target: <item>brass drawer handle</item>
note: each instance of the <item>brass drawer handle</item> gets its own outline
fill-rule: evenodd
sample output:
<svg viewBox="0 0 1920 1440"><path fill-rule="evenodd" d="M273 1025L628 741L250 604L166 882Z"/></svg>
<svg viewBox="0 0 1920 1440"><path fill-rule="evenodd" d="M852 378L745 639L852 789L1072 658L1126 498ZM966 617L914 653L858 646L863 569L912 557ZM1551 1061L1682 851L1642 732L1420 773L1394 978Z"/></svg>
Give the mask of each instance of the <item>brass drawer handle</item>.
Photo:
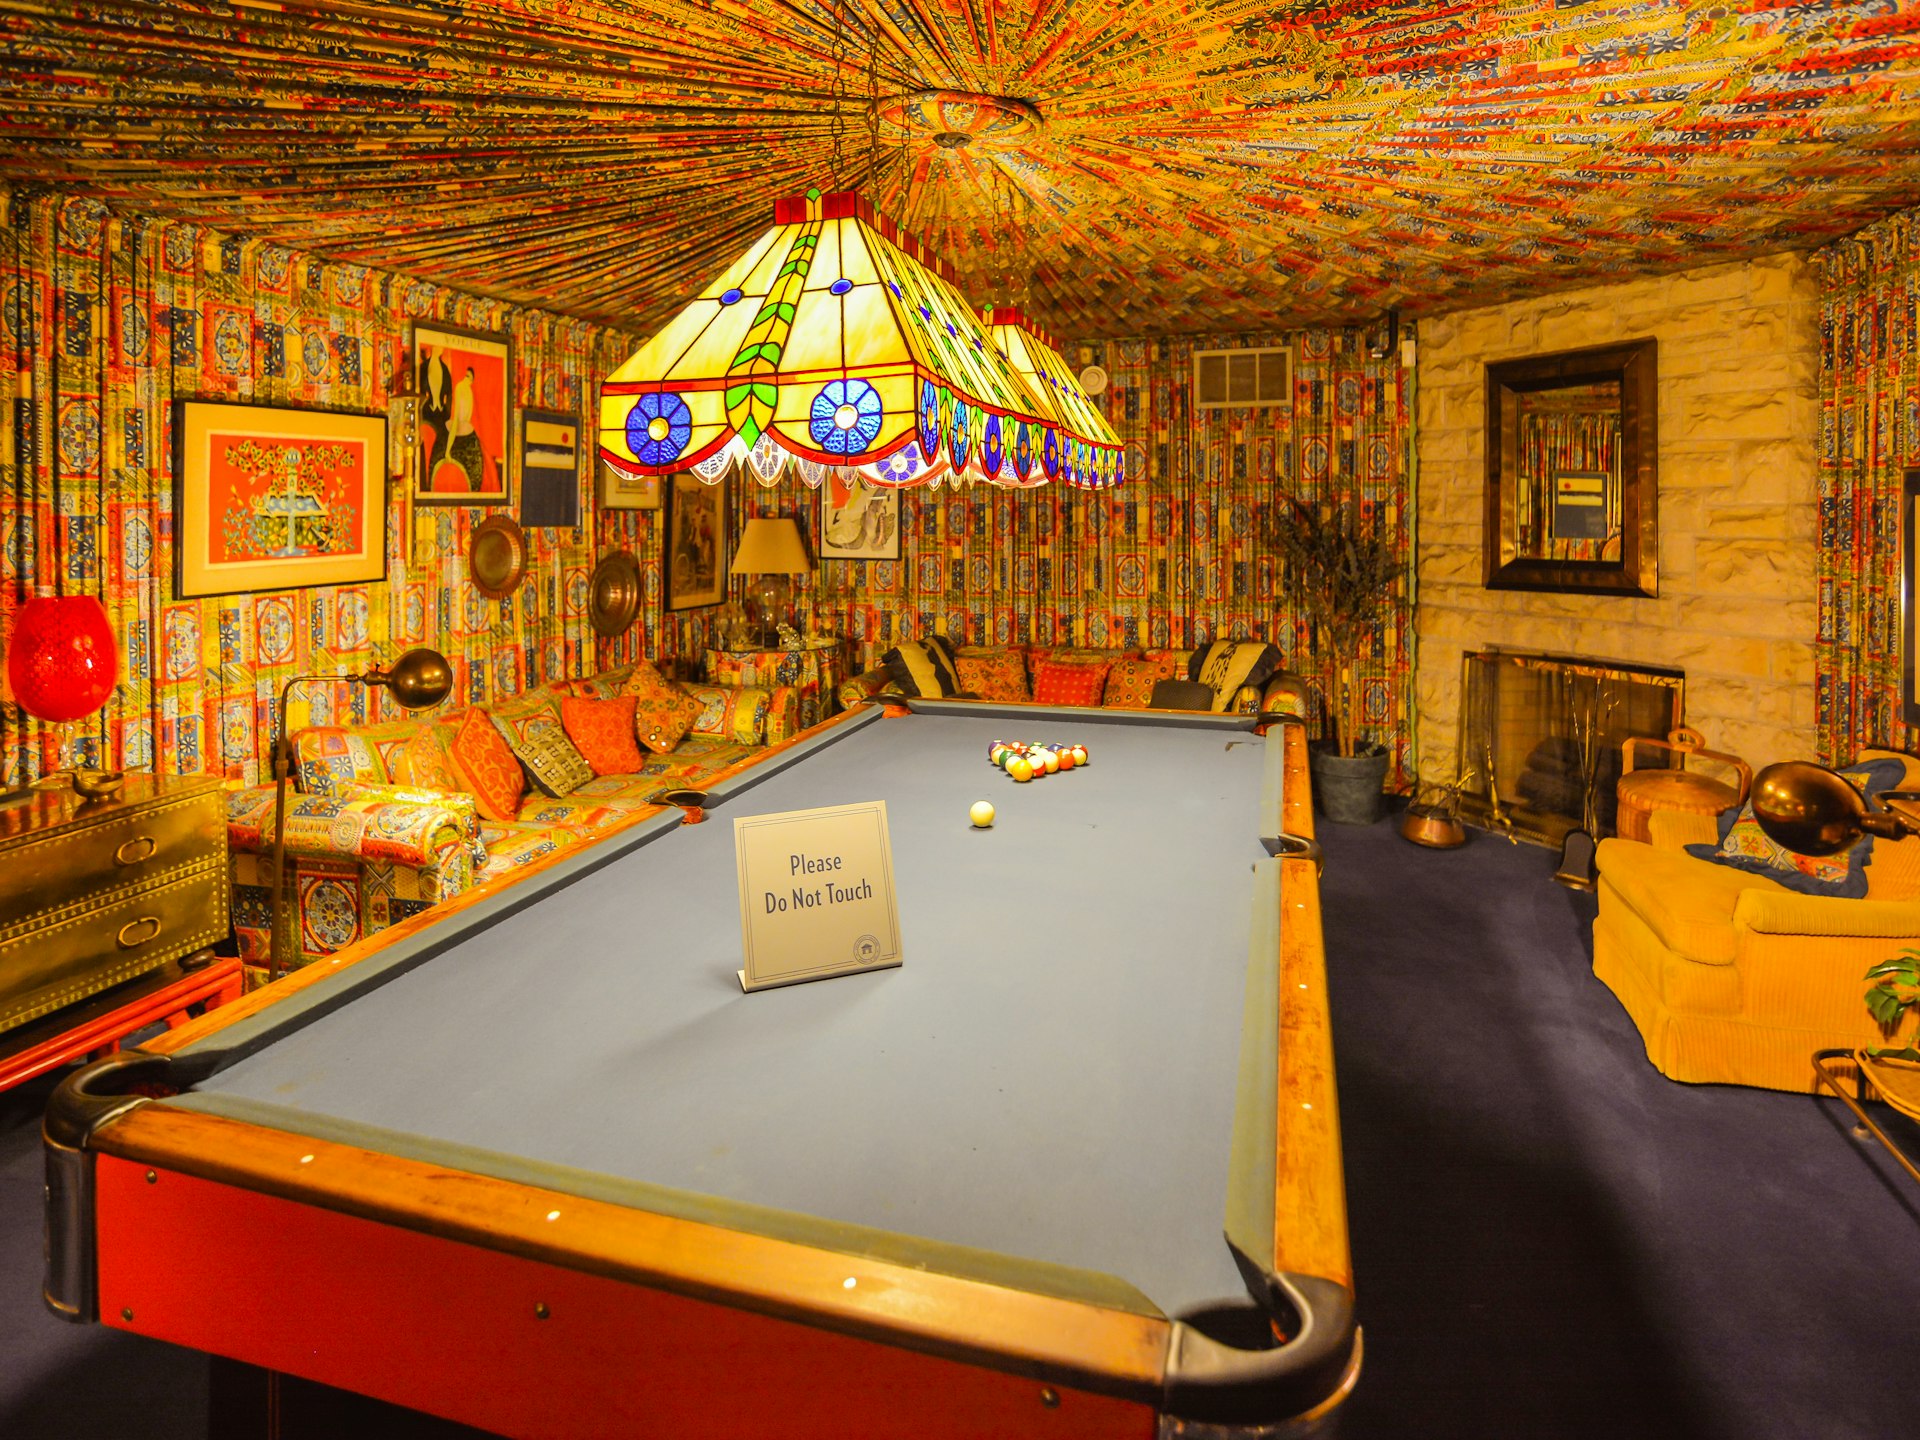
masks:
<svg viewBox="0 0 1920 1440"><path fill-rule="evenodd" d="M151 858L157 848L157 843L152 836L141 835L123 842L114 853L115 861L121 865L133 865Z"/></svg>
<svg viewBox="0 0 1920 1440"><path fill-rule="evenodd" d="M128 922L121 927L117 937L119 946L124 949L131 949L145 943L158 935L162 927L160 919L155 916L142 916ZM129 933L140 927L147 927L144 933L135 938L129 938Z"/></svg>

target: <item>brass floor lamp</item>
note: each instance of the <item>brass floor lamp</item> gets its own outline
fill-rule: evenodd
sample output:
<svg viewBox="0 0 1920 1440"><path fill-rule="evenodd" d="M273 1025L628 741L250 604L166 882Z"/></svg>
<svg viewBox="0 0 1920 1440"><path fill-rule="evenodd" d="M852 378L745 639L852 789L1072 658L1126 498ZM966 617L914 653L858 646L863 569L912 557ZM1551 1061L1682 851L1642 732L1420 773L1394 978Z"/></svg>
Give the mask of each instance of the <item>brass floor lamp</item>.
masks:
<svg viewBox="0 0 1920 1440"><path fill-rule="evenodd" d="M276 783L271 891L269 980L278 980L287 970L285 855L285 818L287 783L296 757L287 720L287 705L293 688L309 682L347 682L386 688L404 709L415 710L439 704L451 691L453 679L448 661L437 651L424 647L407 650L385 672L374 668L361 675L326 674L298 676L287 681L280 694L278 712L280 731L273 749L273 766Z"/></svg>

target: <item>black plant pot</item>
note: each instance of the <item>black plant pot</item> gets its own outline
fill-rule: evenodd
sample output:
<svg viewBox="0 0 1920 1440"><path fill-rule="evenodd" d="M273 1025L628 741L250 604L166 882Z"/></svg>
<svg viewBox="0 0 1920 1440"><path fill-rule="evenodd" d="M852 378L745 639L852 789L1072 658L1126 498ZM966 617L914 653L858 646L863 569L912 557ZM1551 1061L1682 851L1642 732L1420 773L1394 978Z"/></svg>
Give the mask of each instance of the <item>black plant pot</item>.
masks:
<svg viewBox="0 0 1920 1440"><path fill-rule="evenodd" d="M1342 758L1330 742L1319 741L1309 746L1309 764L1314 797L1322 813L1333 822L1349 824L1372 824L1380 818L1383 808L1383 787L1391 757L1385 747L1376 746L1367 752Z"/></svg>

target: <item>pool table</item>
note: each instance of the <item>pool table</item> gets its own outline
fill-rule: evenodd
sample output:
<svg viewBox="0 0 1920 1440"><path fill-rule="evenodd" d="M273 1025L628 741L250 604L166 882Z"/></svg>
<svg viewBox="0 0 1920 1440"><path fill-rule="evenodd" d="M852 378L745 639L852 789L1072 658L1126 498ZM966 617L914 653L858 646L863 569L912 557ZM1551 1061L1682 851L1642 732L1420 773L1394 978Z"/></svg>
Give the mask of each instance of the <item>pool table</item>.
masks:
<svg viewBox="0 0 1920 1440"><path fill-rule="evenodd" d="M520 879L466 895L155 1041L70 1076L47 1112L48 1303L56 1310L508 1435L1136 1436L1320 1429L1359 1371L1303 731L1279 718L915 701L862 707L815 727L688 805L666 805ZM903 959L901 966L744 994L732 817L879 799L887 804ZM1088 765L1019 785L987 761L995 739L1085 744ZM968 821L976 799L998 807L989 829Z"/></svg>

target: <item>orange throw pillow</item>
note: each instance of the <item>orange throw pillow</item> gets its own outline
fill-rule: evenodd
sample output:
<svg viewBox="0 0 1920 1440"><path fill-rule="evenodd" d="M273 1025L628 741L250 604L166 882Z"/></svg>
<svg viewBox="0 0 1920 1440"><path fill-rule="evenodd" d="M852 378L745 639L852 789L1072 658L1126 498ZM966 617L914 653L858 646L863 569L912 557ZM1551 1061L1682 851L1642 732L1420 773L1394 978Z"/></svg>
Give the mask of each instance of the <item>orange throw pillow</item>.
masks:
<svg viewBox="0 0 1920 1440"><path fill-rule="evenodd" d="M394 782L403 785L456 793L461 788L441 739L430 724L405 743L399 753L398 764L392 767Z"/></svg>
<svg viewBox="0 0 1920 1440"><path fill-rule="evenodd" d="M1075 706L1100 706L1111 661L1076 663L1048 660L1035 666L1033 681L1033 702L1040 704Z"/></svg>
<svg viewBox="0 0 1920 1440"><path fill-rule="evenodd" d="M1149 655L1122 657L1115 662L1107 675L1103 704L1110 707L1148 708L1155 682L1164 679L1184 678L1185 656L1168 650Z"/></svg>
<svg viewBox="0 0 1920 1440"><path fill-rule="evenodd" d="M636 664L622 694L635 698L634 724L636 739L648 749L661 754L671 753L701 714L704 706L659 673L653 665L643 660Z"/></svg>
<svg viewBox="0 0 1920 1440"><path fill-rule="evenodd" d="M446 750L460 788L472 794L482 817L498 822L510 822L516 817L526 784L520 763L486 712L474 706L464 716Z"/></svg>
<svg viewBox="0 0 1920 1440"><path fill-rule="evenodd" d="M569 739L586 759L596 776L639 774L643 768L644 759L636 742L634 715L637 701L631 696L601 700L569 695L561 697L560 706L563 726Z"/></svg>
<svg viewBox="0 0 1920 1440"><path fill-rule="evenodd" d="M1030 699L1025 654L1016 648L958 653L955 662L961 691L985 700L1026 702Z"/></svg>

